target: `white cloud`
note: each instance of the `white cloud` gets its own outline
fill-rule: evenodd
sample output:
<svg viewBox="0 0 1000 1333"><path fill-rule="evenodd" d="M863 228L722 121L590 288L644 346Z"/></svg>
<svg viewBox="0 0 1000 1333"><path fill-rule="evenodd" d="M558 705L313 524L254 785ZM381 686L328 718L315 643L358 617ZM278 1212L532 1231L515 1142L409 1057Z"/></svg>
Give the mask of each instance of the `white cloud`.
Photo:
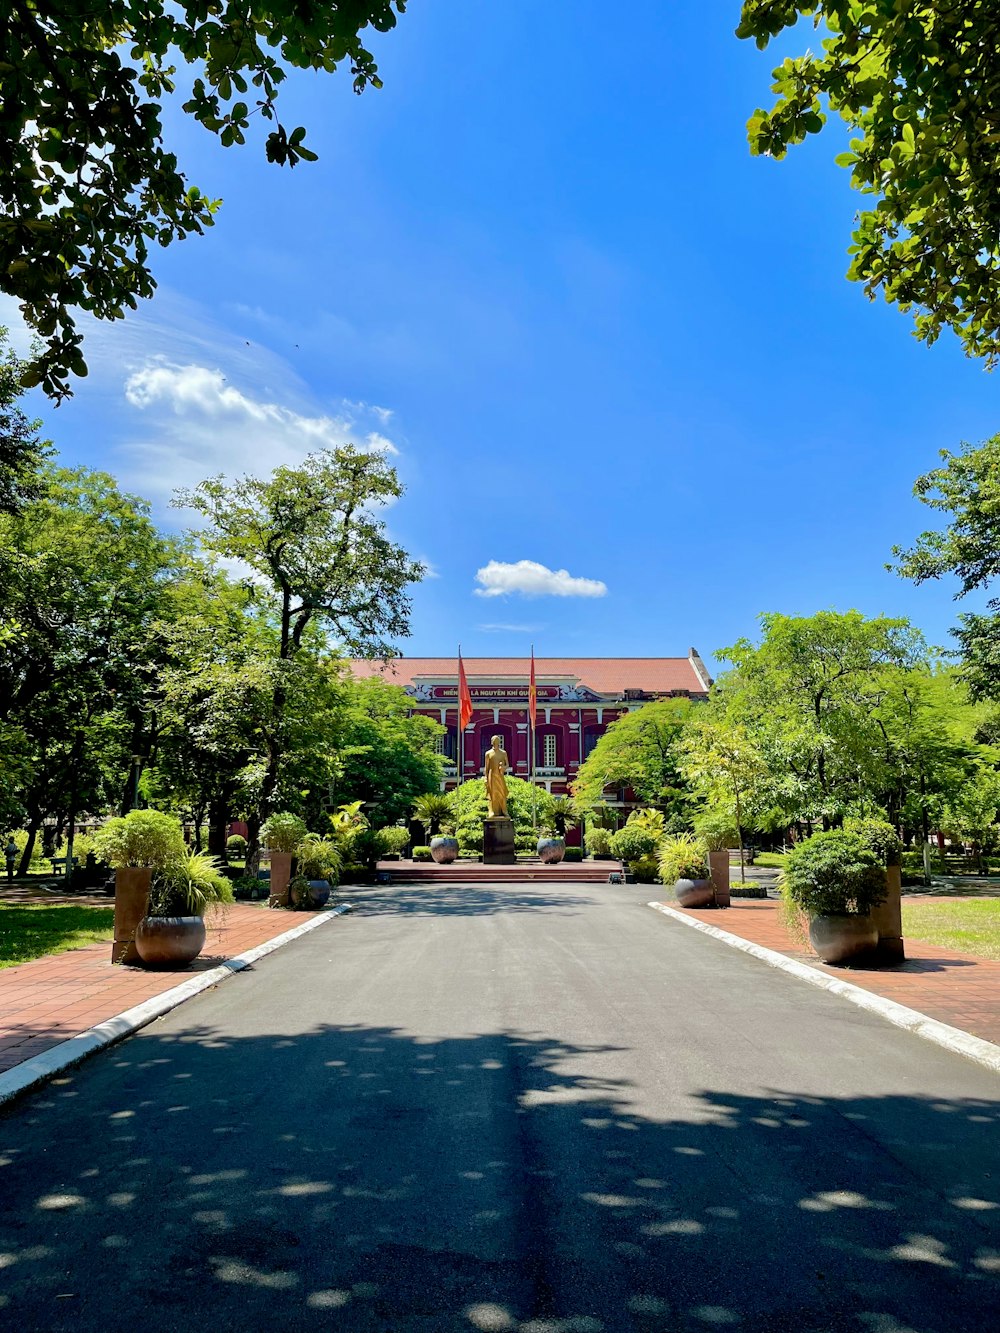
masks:
<svg viewBox="0 0 1000 1333"><path fill-rule="evenodd" d="M608 591L606 584L599 580L572 576L564 569L554 571L537 562L526 560L509 563L492 560L476 572L476 582L482 586L475 588L476 595L487 597L503 596L514 592L527 596L604 597Z"/></svg>
<svg viewBox="0 0 1000 1333"><path fill-rule="evenodd" d="M194 362L180 363L156 356L127 376L124 388L126 403L143 414L151 426L150 438L125 445L126 454L144 492L163 498L178 486L192 485L211 474L266 473L281 465L294 466L309 452L349 443L366 450L397 453L394 443L378 431L361 429L351 413L337 416L299 411L236 384L218 368Z"/></svg>
<svg viewBox="0 0 1000 1333"><path fill-rule="evenodd" d="M513 633L533 633L541 631L544 625L532 624L487 623L476 626L481 632L492 633L508 632Z"/></svg>

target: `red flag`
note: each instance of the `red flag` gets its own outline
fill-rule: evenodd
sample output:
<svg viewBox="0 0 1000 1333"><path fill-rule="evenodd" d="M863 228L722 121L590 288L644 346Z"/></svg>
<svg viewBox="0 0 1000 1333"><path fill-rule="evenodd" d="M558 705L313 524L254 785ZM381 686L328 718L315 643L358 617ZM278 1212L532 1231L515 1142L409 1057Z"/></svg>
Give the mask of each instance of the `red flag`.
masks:
<svg viewBox="0 0 1000 1333"><path fill-rule="evenodd" d="M466 677L463 661L459 652L458 667L458 688L459 728L460 732L465 730L473 716L473 706L471 696Z"/></svg>
<svg viewBox="0 0 1000 1333"><path fill-rule="evenodd" d="M534 730L536 726L537 710L537 689L535 671L535 663L532 645L531 654L531 660L528 697L528 710L531 727Z"/></svg>

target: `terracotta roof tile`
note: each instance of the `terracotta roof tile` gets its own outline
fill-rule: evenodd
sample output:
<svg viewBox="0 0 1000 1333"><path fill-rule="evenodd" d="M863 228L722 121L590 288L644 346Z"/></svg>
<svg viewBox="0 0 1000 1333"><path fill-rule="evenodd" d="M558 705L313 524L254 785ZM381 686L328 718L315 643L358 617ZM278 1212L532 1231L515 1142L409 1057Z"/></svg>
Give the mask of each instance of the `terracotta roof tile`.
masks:
<svg viewBox="0 0 1000 1333"><path fill-rule="evenodd" d="M681 691L702 695L706 687L690 657L597 658L535 657L536 673L539 681L554 677L569 677L601 694L617 694L629 688L654 694ZM405 687L421 677L448 680L457 679L457 657L401 657L388 664L355 659L351 663L352 672L359 678L380 675ZM470 683L476 678L501 679L507 677L527 681L530 668L529 657L464 657L464 664Z"/></svg>

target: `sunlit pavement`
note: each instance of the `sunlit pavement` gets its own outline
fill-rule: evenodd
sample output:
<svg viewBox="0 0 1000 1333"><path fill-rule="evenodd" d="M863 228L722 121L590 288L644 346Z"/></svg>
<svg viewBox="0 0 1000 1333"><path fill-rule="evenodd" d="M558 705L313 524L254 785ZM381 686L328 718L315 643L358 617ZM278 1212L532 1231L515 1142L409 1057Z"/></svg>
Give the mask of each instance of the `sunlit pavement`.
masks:
<svg viewBox="0 0 1000 1333"><path fill-rule="evenodd" d="M807 1333L980 1333L995 1327L1000 1300L1000 1101L996 1076L646 909L644 887L496 887L372 892L335 929L314 932L0 1116L0 1323L19 1330L392 1330L514 1330L525 1333L739 1329Z"/></svg>

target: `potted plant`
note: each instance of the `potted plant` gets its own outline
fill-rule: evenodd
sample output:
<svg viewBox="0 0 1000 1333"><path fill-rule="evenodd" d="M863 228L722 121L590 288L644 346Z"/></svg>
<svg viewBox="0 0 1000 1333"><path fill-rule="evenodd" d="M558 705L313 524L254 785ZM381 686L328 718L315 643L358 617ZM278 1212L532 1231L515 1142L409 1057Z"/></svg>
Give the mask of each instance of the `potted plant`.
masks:
<svg viewBox="0 0 1000 1333"><path fill-rule="evenodd" d="M210 906L220 907L233 901L233 891L229 879L222 874L215 858L185 849L180 856L158 869L153 873L146 914L138 925L135 937L136 948L144 966L155 969L169 969L187 966L202 952L206 939L205 914Z"/></svg>
<svg viewBox="0 0 1000 1333"><path fill-rule="evenodd" d="M877 855L856 832L834 830L816 834L797 846L789 855L784 871L782 890L790 909L807 916L809 938L818 955L827 963L849 963L872 953L878 942L878 929L871 916L872 910L884 900L886 892L885 870Z"/></svg>
<svg viewBox="0 0 1000 1333"><path fill-rule="evenodd" d="M268 817L261 827L260 834L261 840L270 851L270 887L269 906L275 908L289 906L289 885L293 875L293 860L296 849L308 832L305 823L300 817L289 812L276 812Z"/></svg>
<svg viewBox="0 0 1000 1333"><path fill-rule="evenodd" d="M536 846L537 855L543 864L557 864L563 860L566 850L566 845L564 836L554 835L548 831L544 831L537 841Z"/></svg>
<svg viewBox="0 0 1000 1333"><path fill-rule="evenodd" d="M178 821L163 813L149 810L134 810L125 816L109 819L94 835L93 847L95 854L115 871L115 912L112 963L135 964L140 961L135 939L139 924L145 915L154 871L181 857L185 850L182 830Z"/></svg>
<svg viewBox="0 0 1000 1333"><path fill-rule="evenodd" d="M665 838L660 845L658 861L661 879L664 884L672 886L675 897L680 906L686 908L701 908L715 906L714 888L709 873L705 844L689 834L677 834Z"/></svg>
<svg viewBox="0 0 1000 1333"><path fill-rule="evenodd" d="M341 852L333 839L325 839L316 834L308 834L298 843L295 854L298 874L289 883L289 900L294 907L316 909L323 907L329 899L331 890L338 881L342 866Z"/></svg>
<svg viewBox="0 0 1000 1333"><path fill-rule="evenodd" d="M459 850L458 840L450 834L442 833L442 829L451 822L454 816L452 804L448 797L441 793L429 793L417 798L413 805L413 812L416 819L424 825L428 838L428 844L431 858L438 864L449 864L457 858Z"/></svg>

